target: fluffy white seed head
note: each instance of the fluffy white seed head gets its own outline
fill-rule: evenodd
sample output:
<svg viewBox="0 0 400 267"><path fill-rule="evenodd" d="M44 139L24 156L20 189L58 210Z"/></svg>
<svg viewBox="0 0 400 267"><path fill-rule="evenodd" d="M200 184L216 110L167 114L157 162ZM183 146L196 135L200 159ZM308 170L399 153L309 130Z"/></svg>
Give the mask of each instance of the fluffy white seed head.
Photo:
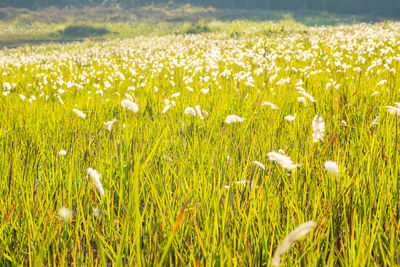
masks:
<svg viewBox="0 0 400 267"><path fill-rule="evenodd" d="M101 195L104 196L104 191L102 187L102 185L100 179L101 176L95 169L89 168L88 167L87 171L92 180L93 184L94 184Z"/></svg>
<svg viewBox="0 0 400 267"><path fill-rule="evenodd" d="M227 115L227 119L226 117L225 123L229 124L239 122L243 122L244 120L244 118L242 118L236 115L229 115L228 117Z"/></svg>
<svg viewBox="0 0 400 267"><path fill-rule="evenodd" d="M306 105L306 99L303 97L299 97L298 96L297 101L303 103L305 107Z"/></svg>
<svg viewBox="0 0 400 267"><path fill-rule="evenodd" d="M302 94L304 96L310 100L312 102L316 102L316 100L302 88L300 89L301 88L296 88L298 89L298 93Z"/></svg>
<svg viewBox="0 0 400 267"><path fill-rule="evenodd" d="M284 117L285 120L290 121L294 121L296 118L296 113L292 116L293 115L288 115Z"/></svg>
<svg viewBox="0 0 400 267"><path fill-rule="evenodd" d="M239 180L241 181L237 181L233 182L237 185L240 185L244 187L246 186L250 186L250 188L258 188L259 186L254 184L253 181L249 180Z"/></svg>
<svg viewBox="0 0 400 267"><path fill-rule="evenodd" d="M9 91L11 90L12 86L9 82L4 82L3 85L3 89Z"/></svg>
<svg viewBox="0 0 400 267"><path fill-rule="evenodd" d="M173 94L172 93L171 98L175 98L179 96L180 96L180 92L177 92Z"/></svg>
<svg viewBox="0 0 400 267"><path fill-rule="evenodd" d="M334 174L337 175L339 171L339 168L336 162L332 161L326 161L324 164L325 169L329 172Z"/></svg>
<svg viewBox="0 0 400 267"><path fill-rule="evenodd" d="M265 106L265 105L270 107L271 109L275 110L279 109L276 105L270 102L266 101L264 102L263 102L261 106Z"/></svg>
<svg viewBox="0 0 400 267"><path fill-rule="evenodd" d="M163 110L162 113L164 113L168 111L172 106L173 105L166 105Z"/></svg>
<svg viewBox="0 0 400 267"><path fill-rule="evenodd" d="M121 104L122 106L134 112L135 113L136 113L140 110L139 109L137 104L133 102L128 99L126 99L121 102Z"/></svg>
<svg viewBox="0 0 400 267"><path fill-rule="evenodd" d="M58 210L58 216L63 220L66 222L69 222L72 218L72 213L67 207L63 207Z"/></svg>
<svg viewBox="0 0 400 267"><path fill-rule="evenodd" d="M83 112L77 109L73 109L73 110L78 116L82 118L86 118L86 114Z"/></svg>
<svg viewBox="0 0 400 267"><path fill-rule="evenodd" d="M194 107L196 108L195 109L201 120L202 119L203 120L204 119L201 109L199 105L198 105Z"/></svg>
<svg viewBox="0 0 400 267"><path fill-rule="evenodd" d="M251 162L256 165L262 169L265 170L267 169L265 167L264 164L260 163L262 162L256 161Z"/></svg>
<svg viewBox="0 0 400 267"><path fill-rule="evenodd" d="M387 80L382 80L378 82L377 85L378 86L379 86L383 85L387 83Z"/></svg>
<svg viewBox="0 0 400 267"><path fill-rule="evenodd" d="M313 138L313 142L318 142L319 140L323 141L324 134L325 128L325 123L320 115L317 114L313 119L312 122L312 126L313 132L312 136Z"/></svg>
<svg viewBox="0 0 400 267"><path fill-rule="evenodd" d="M379 116L376 116L374 120L370 123L370 126L377 125L378 123Z"/></svg>
<svg viewBox="0 0 400 267"><path fill-rule="evenodd" d="M94 217L97 217L95 218L99 219L102 213L101 208L95 207L97 208L92 208L93 213Z"/></svg>
<svg viewBox="0 0 400 267"><path fill-rule="evenodd" d="M386 106L387 109L390 114L395 114L399 116L400 116L400 108L391 106Z"/></svg>
<svg viewBox="0 0 400 267"><path fill-rule="evenodd" d="M202 90L201 88L201 93L206 94L209 92L209 89L203 88Z"/></svg>
<svg viewBox="0 0 400 267"><path fill-rule="evenodd" d="M272 267L276 267L280 265L281 257L284 253L288 251L294 242L298 240L303 236L309 233L315 226L315 222L311 221L309 221L299 226L287 235L277 248L274 253L273 257L271 261L271 265Z"/></svg>
<svg viewBox="0 0 400 267"><path fill-rule="evenodd" d="M57 97L59 101L63 106L64 104L64 103L61 97L58 95Z"/></svg>
<svg viewBox="0 0 400 267"><path fill-rule="evenodd" d="M67 151L63 149L64 150L60 150L59 152L60 153L58 154L63 156L67 154Z"/></svg>
<svg viewBox="0 0 400 267"><path fill-rule="evenodd" d="M187 107L184 112L184 114L189 114L193 116L196 116L196 112L194 108L190 107Z"/></svg>
<svg viewBox="0 0 400 267"><path fill-rule="evenodd" d="M110 131L112 130L112 126L117 120L118 119L114 118L110 121L104 122L104 124L109 132Z"/></svg>
<svg viewBox="0 0 400 267"><path fill-rule="evenodd" d="M300 164L293 164L292 160L287 156L273 151L267 154L267 155L271 161L275 161L282 167L286 169L291 171L295 170L296 167L300 166Z"/></svg>

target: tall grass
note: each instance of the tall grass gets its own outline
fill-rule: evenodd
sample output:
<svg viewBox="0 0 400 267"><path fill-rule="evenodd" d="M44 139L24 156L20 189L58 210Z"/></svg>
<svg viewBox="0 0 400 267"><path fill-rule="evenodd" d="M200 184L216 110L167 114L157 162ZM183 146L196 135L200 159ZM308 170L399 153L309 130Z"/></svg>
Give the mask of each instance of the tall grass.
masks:
<svg viewBox="0 0 400 267"><path fill-rule="evenodd" d="M400 101L399 58L400 24L387 24L316 28L307 28L307 33L243 36L231 38L229 34L212 33L186 36L142 37L130 40L42 46L0 51L0 74L3 90L0 96L0 193L0 265L167 265L236 265L240 266L269 265L274 251L287 234L304 222L316 221L314 230L293 245L289 253L282 255L282 262L289 265L318 266L399 265L399 211L398 118L384 107ZM289 172L266 155L276 150L300 166ZM312 120L318 113L325 120L324 139L313 143ZM340 170L336 176L326 170L323 164L328 161L336 162ZM198 105L203 117L186 114L184 109ZM229 124L224 121L230 115L239 116L243 121ZM124 99L134 102L136 112L122 106ZM99 173L95 184L87 173L90 167ZM307 94L315 99L315 104L310 99L296 100ZM289 115L297 114L293 122L283 119ZM267 101L279 107L272 109L273 105L261 105ZM110 131L105 123L114 121ZM369 125L379 115L377 125ZM171 107L162 113L167 103Z"/></svg>

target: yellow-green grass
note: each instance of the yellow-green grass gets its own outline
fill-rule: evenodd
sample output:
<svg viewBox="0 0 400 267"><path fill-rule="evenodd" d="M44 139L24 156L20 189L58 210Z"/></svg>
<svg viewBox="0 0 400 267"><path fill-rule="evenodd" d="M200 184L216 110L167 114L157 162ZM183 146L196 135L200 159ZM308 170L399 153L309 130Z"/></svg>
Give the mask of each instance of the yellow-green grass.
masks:
<svg viewBox="0 0 400 267"><path fill-rule="evenodd" d="M0 265L113 265L117 266L150 265L250 266L269 265L274 250L286 235L298 225L311 220L317 223L315 228L282 257L283 264L307 266L330 266L399 265L399 212L398 115L389 113L386 107L400 101L399 23L316 28L306 28L300 31L233 35L229 32L192 35L169 35L161 37L139 37L135 39L46 45L0 51L0 84L3 88L0 100ZM269 159L267 153L280 150L300 165L292 173ZM312 119L319 113L326 124L324 139L313 143ZM100 172L105 195L101 196L87 173L89 167ZM204 119L184 113L185 109L198 105L209 114ZM137 113L123 107L120 103L129 97L140 107ZM325 161L336 161L340 172L335 176L324 168ZM245 121L231 124L224 123L228 115L238 115ZM72 213L72 219L59 217L59 209L66 206ZM297 97L304 97L299 86L315 99L315 103L306 98L306 106ZM103 123L118 119L109 131ZM88 117L80 118L72 109L83 111ZM267 101L280 107L274 110L262 103ZM295 121L285 121L284 116L295 114ZM265 171L253 162L258 161L265 165ZM237 181L248 181L247 186L240 185ZM94 217L96 207L102 210ZM163 113L167 103L172 106ZM377 124L371 124L378 115ZM67 155L58 154L66 149Z"/></svg>

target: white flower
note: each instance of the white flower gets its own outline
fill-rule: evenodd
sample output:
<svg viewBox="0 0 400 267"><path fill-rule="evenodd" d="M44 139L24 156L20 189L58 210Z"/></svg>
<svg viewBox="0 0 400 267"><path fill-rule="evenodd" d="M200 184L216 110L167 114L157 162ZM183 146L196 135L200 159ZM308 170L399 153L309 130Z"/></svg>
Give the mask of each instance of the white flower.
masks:
<svg viewBox="0 0 400 267"><path fill-rule="evenodd" d="M60 103L63 105L64 103L61 97L58 95L57 97Z"/></svg>
<svg viewBox="0 0 400 267"><path fill-rule="evenodd" d="M324 166L327 171L332 173L336 175L338 174L339 170L337 163L333 161L326 161L324 164Z"/></svg>
<svg viewBox="0 0 400 267"><path fill-rule="evenodd" d="M172 105L168 105L166 106L165 106L162 112L163 113L164 113L170 109L171 106L172 108Z"/></svg>
<svg viewBox="0 0 400 267"><path fill-rule="evenodd" d="M370 126L377 125L378 123L379 116L376 116L374 120L370 123Z"/></svg>
<svg viewBox="0 0 400 267"><path fill-rule="evenodd" d="M195 109L201 120L202 119L203 120L204 119L201 109L199 105L198 105L194 107L196 108Z"/></svg>
<svg viewBox="0 0 400 267"><path fill-rule="evenodd" d="M235 115L230 115L228 116L227 117L225 121L225 123L229 124L239 122L243 122L244 120L245 119Z"/></svg>
<svg viewBox="0 0 400 267"><path fill-rule="evenodd" d="M378 82L377 85L378 86L383 85L388 82L386 81L388 80L382 80Z"/></svg>
<svg viewBox="0 0 400 267"><path fill-rule="evenodd" d="M101 195L104 196L104 191L102 187L102 185L100 179L101 176L95 169L89 168L88 167L87 171L91 178L93 183L94 184Z"/></svg>
<svg viewBox="0 0 400 267"><path fill-rule="evenodd" d="M162 112L163 113L164 113L169 110L172 106L175 106L175 101L171 101L168 99L164 99L165 106Z"/></svg>
<svg viewBox="0 0 400 267"><path fill-rule="evenodd" d="M58 152L60 153L58 154L63 156L67 154L67 151L65 150L61 150Z"/></svg>
<svg viewBox="0 0 400 267"><path fill-rule="evenodd" d="M296 117L296 113L292 116L293 115L288 115L284 117L285 120L290 121L294 121Z"/></svg>
<svg viewBox="0 0 400 267"><path fill-rule="evenodd" d="M126 93L124 94L126 98L132 101L133 99L133 98L130 94Z"/></svg>
<svg viewBox="0 0 400 267"><path fill-rule="evenodd" d="M121 102L121 104L122 106L127 108L135 113L137 113L139 110L138 105L135 103L127 99L126 99Z"/></svg>
<svg viewBox="0 0 400 267"><path fill-rule="evenodd" d="M209 89L207 89L203 88L202 90L201 88L201 93L206 94L209 92Z"/></svg>
<svg viewBox="0 0 400 267"><path fill-rule="evenodd" d="M316 100L310 95L301 87L299 87L295 88L299 91L297 92L303 95L307 98L312 102L316 102Z"/></svg>
<svg viewBox="0 0 400 267"><path fill-rule="evenodd" d="M104 122L104 124L109 132L110 131L112 130L112 126L117 120L118 119L114 118L110 121Z"/></svg>
<svg viewBox="0 0 400 267"><path fill-rule="evenodd" d="M93 213L94 217L97 217L95 218L99 219L102 213L101 208L95 207L97 208L92 208Z"/></svg>
<svg viewBox="0 0 400 267"><path fill-rule="evenodd" d="M118 78L123 81L125 80L125 76L120 72L118 71L115 73Z"/></svg>
<svg viewBox="0 0 400 267"><path fill-rule="evenodd" d="M306 99L303 97L299 97L298 96L297 101L303 103L306 107Z"/></svg>
<svg viewBox="0 0 400 267"><path fill-rule="evenodd" d="M8 82L4 82L3 85L3 89L7 91L10 91L12 87L10 83Z"/></svg>
<svg viewBox="0 0 400 267"><path fill-rule="evenodd" d="M178 92L173 94L172 93L171 98L175 98L179 96L180 96L180 92Z"/></svg>
<svg viewBox="0 0 400 267"><path fill-rule="evenodd" d="M312 136L313 138L313 142L318 142L319 140L323 141L324 134L325 128L325 124L322 117L320 115L316 115L313 119L312 122L312 126L313 132Z"/></svg>
<svg viewBox="0 0 400 267"><path fill-rule="evenodd" d="M372 93L371 96L371 97L377 94L379 94L379 91L376 91Z"/></svg>
<svg viewBox="0 0 400 267"><path fill-rule="evenodd" d="M83 112L77 109L72 109L78 116L82 118L86 118L86 114Z"/></svg>
<svg viewBox="0 0 400 267"><path fill-rule="evenodd" d="M391 106L386 106L387 109L390 114L395 114L399 116L400 116L400 108Z"/></svg>
<svg viewBox="0 0 400 267"><path fill-rule="evenodd" d="M265 106L266 105L270 107L274 110L279 109L276 105L270 102L264 101L266 102L263 102L261 106Z"/></svg>
<svg viewBox="0 0 400 267"><path fill-rule="evenodd" d="M292 160L287 156L273 151L267 154L267 155L271 161L276 161L280 166L284 168L292 171L293 170L297 167L301 165L299 164L293 164Z"/></svg>
<svg viewBox="0 0 400 267"><path fill-rule="evenodd" d="M63 220L67 222L69 222L71 220L72 216L72 214L70 210L66 207L63 207L58 210L58 216Z"/></svg>
<svg viewBox="0 0 400 267"><path fill-rule="evenodd" d="M265 166L260 162L258 161L253 161L252 163L256 165L261 168L261 169L266 170Z"/></svg>
<svg viewBox="0 0 400 267"><path fill-rule="evenodd" d="M184 114L190 114L194 116L196 116L196 111L191 107L187 107L184 112Z"/></svg>
<svg viewBox="0 0 400 267"><path fill-rule="evenodd" d="M110 88L112 86L110 82L108 81L106 81L105 80L104 85L106 88Z"/></svg>
<svg viewBox="0 0 400 267"><path fill-rule="evenodd" d="M271 260L271 267L275 267L280 265L281 257L285 252L289 250L293 243L298 240L303 236L309 233L315 226L315 222L311 221L309 221L301 225L296 228L286 236L275 251L272 259Z"/></svg>
<svg viewBox="0 0 400 267"><path fill-rule="evenodd" d="M253 184L253 181L247 180L243 180L239 181L236 181L234 182L235 184L245 186L250 185L250 188L254 188L252 187L258 188L258 186Z"/></svg>

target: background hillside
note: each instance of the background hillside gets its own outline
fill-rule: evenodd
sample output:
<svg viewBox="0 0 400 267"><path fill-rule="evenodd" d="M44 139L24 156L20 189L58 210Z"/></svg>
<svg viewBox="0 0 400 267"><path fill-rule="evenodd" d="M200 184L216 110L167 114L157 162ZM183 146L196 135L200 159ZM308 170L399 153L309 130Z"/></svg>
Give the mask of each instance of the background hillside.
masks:
<svg viewBox="0 0 400 267"><path fill-rule="evenodd" d="M187 4L207 6L212 6L218 8L257 8L279 10L297 10L301 9L306 10L326 11L330 12L352 14L371 14L398 17L400 16L400 0L174 0L108 0L1 0L0 7L12 7L34 9L38 9L52 6L64 8L65 7L101 6L108 7L112 6L133 7L157 4L166 4L170 5L177 4Z"/></svg>

